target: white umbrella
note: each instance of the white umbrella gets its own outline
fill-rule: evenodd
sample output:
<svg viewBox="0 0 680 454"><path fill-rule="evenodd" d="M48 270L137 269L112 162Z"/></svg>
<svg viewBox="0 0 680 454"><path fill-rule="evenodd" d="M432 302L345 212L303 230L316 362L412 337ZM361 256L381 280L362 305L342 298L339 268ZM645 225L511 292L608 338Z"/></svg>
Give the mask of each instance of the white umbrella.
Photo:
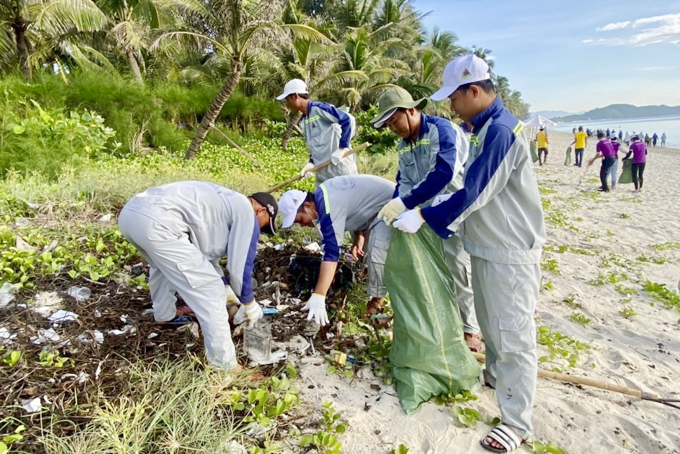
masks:
<svg viewBox="0 0 680 454"><path fill-rule="evenodd" d="M556 126L554 125L558 124L547 118L537 114L533 116L528 120L525 123L526 126L541 127Z"/></svg>

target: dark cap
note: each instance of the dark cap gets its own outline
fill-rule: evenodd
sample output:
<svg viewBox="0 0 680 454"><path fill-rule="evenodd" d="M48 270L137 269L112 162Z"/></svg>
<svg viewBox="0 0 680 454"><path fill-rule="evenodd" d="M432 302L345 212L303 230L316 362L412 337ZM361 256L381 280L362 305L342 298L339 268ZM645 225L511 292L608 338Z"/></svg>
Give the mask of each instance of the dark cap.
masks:
<svg viewBox="0 0 680 454"><path fill-rule="evenodd" d="M263 232L271 235L275 234L275 221L278 211L278 207L277 203L275 199L270 193L264 192L258 192L249 196L255 200L263 206L267 211L270 217L269 225L264 226L262 229Z"/></svg>
<svg viewBox="0 0 680 454"><path fill-rule="evenodd" d="M542 126L540 128L541 131L546 129Z"/></svg>

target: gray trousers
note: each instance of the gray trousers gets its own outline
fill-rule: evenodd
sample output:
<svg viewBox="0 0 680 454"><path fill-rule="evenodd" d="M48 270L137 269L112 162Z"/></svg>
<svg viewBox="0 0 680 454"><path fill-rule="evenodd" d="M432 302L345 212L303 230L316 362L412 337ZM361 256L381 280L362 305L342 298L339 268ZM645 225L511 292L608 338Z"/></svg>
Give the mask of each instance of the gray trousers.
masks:
<svg viewBox="0 0 680 454"><path fill-rule="evenodd" d="M541 272L539 264L502 264L490 262L474 256L471 259L475 307L481 329L486 345L486 379L495 389L503 423L512 427L523 439L527 439L533 432L531 417L537 378L537 360L536 329L533 316L538 299Z"/></svg>
<svg viewBox="0 0 680 454"><path fill-rule="evenodd" d="M454 235L448 239L443 240L445 260L453 279L456 300L464 328L464 333L475 334L480 334L480 329L476 316L471 277L471 264L469 254L464 250L463 241L458 235Z"/></svg>
<svg viewBox="0 0 680 454"><path fill-rule="evenodd" d="M372 226L369 230L366 248L366 256L365 260L368 270L368 279L367 292L371 297L382 298L387 295L387 290L384 283L384 272L387 255L389 247L391 231L384 221L379 221Z"/></svg>
<svg viewBox="0 0 680 454"><path fill-rule="evenodd" d="M355 158L353 155L344 159L337 165L332 164L316 172L316 188L325 181L336 176L349 175L354 175L358 173ZM315 162L315 165L321 164Z"/></svg>
<svg viewBox="0 0 680 454"><path fill-rule="evenodd" d="M235 348L231 338L229 321L226 305L226 292L221 277L212 264L197 247L191 243L181 220L165 211L151 206L140 212L140 206L130 207L126 205L119 215L119 224L121 231L128 241L134 245L150 264L149 285L155 321L169 321L176 316L176 291L194 312L200 325L203 336L207 359L211 365L231 369L237 365Z"/></svg>

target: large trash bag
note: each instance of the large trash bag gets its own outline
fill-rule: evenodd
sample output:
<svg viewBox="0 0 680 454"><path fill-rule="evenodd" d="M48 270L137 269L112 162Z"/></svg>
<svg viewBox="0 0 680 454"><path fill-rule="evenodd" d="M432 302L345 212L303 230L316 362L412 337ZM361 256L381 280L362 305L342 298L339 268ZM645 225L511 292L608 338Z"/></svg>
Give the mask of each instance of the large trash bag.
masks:
<svg viewBox="0 0 680 454"><path fill-rule="evenodd" d="M572 150L571 146L569 146L566 151L566 155L564 163L565 166L570 166L572 162Z"/></svg>
<svg viewBox="0 0 680 454"><path fill-rule="evenodd" d="M421 404L434 396L459 393L464 390L474 391L479 385L480 366L464 342L463 326L455 300L452 278L444 260L442 241L429 227L425 226L416 234L409 234L393 229L385 270L385 281L394 313L393 326L393 342L389 359L391 364L401 405L405 412L410 415L417 412Z"/></svg>
<svg viewBox="0 0 680 454"><path fill-rule="evenodd" d="M632 160L628 159L629 160L623 160L622 172L618 180L618 184L628 184L633 183L632 170Z"/></svg>
<svg viewBox="0 0 680 454"><path fill-rule="evenodd" d="M535 141L531 141L530 144L530 150L533 164L539 160L539 157L537 153L537 142Z"/></svg>

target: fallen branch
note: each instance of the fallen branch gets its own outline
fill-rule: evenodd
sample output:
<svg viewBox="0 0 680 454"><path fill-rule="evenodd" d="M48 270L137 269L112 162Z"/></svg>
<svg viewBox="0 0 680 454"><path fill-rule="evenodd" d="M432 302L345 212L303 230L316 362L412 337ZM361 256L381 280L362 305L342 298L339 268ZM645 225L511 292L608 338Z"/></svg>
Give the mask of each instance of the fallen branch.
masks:
<svg viewBox="0 0 680 454"><path fill-rule="evenodd" d="M222 136L231 146L239 151L243 154L255 165L259 168L264 168L263 164L257 160L254 156L241 147L232 139L223 132L213 123L212 128Z"/></svg>

